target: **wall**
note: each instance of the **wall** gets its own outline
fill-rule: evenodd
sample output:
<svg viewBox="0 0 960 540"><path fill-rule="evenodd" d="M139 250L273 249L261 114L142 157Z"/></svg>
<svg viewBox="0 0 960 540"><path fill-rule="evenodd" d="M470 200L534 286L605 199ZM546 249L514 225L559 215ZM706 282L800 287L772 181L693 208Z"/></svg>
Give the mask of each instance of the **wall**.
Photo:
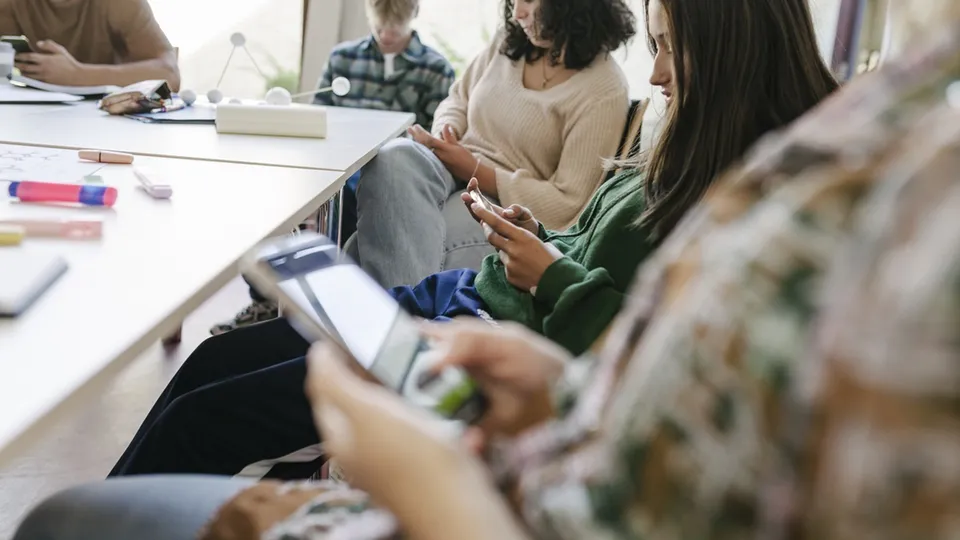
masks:
<svg viewBox="0 0 960 540"><path fill-rule="evenodd" d="M304 8L306 20L306 30L303 41L302 67L300 82L300 91L306 91L314 88L321 74L330 52L335 45L343 41L354 39L364 36L369 30L366 23L363 0L304 0Z"/></svg>

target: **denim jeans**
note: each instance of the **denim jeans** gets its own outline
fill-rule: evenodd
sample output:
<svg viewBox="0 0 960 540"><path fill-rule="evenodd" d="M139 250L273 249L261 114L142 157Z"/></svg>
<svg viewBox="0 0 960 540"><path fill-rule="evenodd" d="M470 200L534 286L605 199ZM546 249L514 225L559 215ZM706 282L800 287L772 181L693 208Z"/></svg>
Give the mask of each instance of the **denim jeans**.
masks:
<svg viewBox="0 0 960 540"><path fill-rule="evenodd" d="M113 479L66 490L45 501L28 515L14 536L14 540L192 540L197 538L199 531L214 515L219 508L252 483L250 480L199 476L172 476L162 476Z"/></svg>
<svg viewBox="0 0 960 540"><path fill-rule="evenodd" d="M458 198L465 185L453 178L442 162L427 148L409 139L402 138L388 142L364 169L357 191L358 209L357 235L348 251L366 272L385 288L416 284L428 276L445 270L465 268L478 270L483 258L494 251L487 241L481 229Z"/></svg>

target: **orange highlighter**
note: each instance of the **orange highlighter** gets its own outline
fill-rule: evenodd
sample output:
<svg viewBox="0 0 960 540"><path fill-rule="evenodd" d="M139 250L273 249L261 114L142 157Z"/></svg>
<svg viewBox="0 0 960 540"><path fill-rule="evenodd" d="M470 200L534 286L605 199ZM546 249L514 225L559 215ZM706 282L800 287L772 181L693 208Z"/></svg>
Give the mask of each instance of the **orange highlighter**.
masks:
<svg viewBox="0 0 960 540"><path fill-rule="evenodd" d="M79 150L79 157L81 160L95 162L110 164L132 164L134 160L134 156L126 153L106 151L94 150Z"/></svg>

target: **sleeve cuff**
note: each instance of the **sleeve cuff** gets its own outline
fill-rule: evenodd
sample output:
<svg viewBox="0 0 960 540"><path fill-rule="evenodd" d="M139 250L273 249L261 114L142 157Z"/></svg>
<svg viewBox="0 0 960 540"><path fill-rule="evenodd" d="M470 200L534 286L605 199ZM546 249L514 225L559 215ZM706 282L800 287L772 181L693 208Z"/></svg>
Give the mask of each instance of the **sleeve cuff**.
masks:
<svg viewBox="0 0 960 540"><path fill-rule="evenodd" d="M545 241L547 239L548 233L548 232L542 223L538 222L538 230L537 235L540 239Z"/></svg>
<svg viewBox="0 0 960 540"><path fill-rule="evenodd" d="M495 165L491 165L495 173L498 199L501 203L501 205L508 205L505 200L512 199L512 197L510 193L511 183L514 173L505 169L498 167Z"/></svg>
<svg viewBox="0 0 960 540"><path fill-rule="evenodd" d="M434 136L439 138L443 137L440 130L441 126L448 125L454 128L457 133L459 138L463 137L465 131L465 127L460 125L452 118L446 117L437 117L435 113L431 133Z"/></svg>
<svg viewBox="0 0 960 540"><path fill-rule="evenodd" d="M544 273L537 286L536 300L552 307L556 305L567 288L586 279L589 272L585 267L568 257L563 257L550 265Z"/></svg>

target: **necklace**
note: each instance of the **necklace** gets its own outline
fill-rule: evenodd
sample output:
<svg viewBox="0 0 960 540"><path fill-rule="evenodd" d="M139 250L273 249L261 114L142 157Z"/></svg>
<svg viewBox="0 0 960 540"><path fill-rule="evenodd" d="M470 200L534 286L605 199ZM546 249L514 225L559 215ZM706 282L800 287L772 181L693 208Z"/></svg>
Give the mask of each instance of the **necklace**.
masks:
<svg viewBox="0 0 960 540"><path fill-rule="evenodd" d="M556 71L554 74L548 77L547 74L547 65L548 61L545 55L542 61L542 66L543 80L541 90L544 90L553 79L559 74L561 70Z"/></svg>

